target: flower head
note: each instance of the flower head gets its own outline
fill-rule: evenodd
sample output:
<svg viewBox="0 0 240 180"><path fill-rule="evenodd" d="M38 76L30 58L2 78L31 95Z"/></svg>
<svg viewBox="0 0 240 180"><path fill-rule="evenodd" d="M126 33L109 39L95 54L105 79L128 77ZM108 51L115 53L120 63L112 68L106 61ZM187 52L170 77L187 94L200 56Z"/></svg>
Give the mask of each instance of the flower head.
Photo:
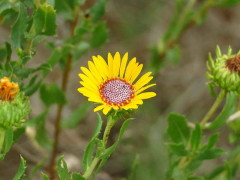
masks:
<svg viewBox="0 0 240 180"><path fill-rule="evenodd" d="M81 79L80 83L83 87L79 87L78 91L88 98L88 100L100 104L93 110L96 111L103 110L103 113L106 114L112 109L117 110L122 110L137 109L139 105L143 104L143 99L147 99L156 96L156 93L152 92L142 92L145 90L157 84L146 85L152 80L151 72L144 74L141 78L137 80L137 76L138 77L143 67L143 65L136 62L136 58L131 59L128 64L128 52L121 58L118 51L113 57L109 52L107 62L100 56L93 56L93 61L88 61L88 69L84 67L79 68L84 72L79 74L79 76Z"/></svg>
<svg viewBox="0 0 240 180"><path fill-rule="evenodd" d="M220 49L218 46L216 50L216 56L217 54L216 60L213 60L213 59L210 53L209 57L209 61L207 62L207 66L209 71L206 76L210 79L210 82L208 83L211 88L215 87L219 87L223 89L227 92L233 92L239 95L240 93L240 51L236 54L232 54L232 50L229 46L228 53L226 54L222 54Z"/></svg>
<svg viewBox="0 0 240 180"><path fill-rule="evenodd" d="M0 127L6 129L20 126L25 120L26 116L30 113L29 106L29 102L28 98L24 96L24 94L19 92L19 88L18 84L10 81L9 78L5 77L1 79L0 80Z"/></svg>
<svg viewBox="0 0 240 180"><path fill-rule="evenodd" d="M14 97L18 92L19 88L17 83L11 82L10 82L9 78L5 77L1 79L0 80L0 100L5 101L11 101L15 98Z"/></svg>

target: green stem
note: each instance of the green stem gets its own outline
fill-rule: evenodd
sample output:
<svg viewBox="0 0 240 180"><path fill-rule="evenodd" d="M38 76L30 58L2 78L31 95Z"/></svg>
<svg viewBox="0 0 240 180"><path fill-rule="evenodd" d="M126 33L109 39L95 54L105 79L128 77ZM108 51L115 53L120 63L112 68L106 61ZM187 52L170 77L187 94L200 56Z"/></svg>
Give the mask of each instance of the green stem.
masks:
<svg viewBox="0 0 240 180"><path fill-rule="evenodd" d="M111 130L115 123L115 121L113 117L111 116L110 116L107 122L107 123L104 133L103 138L103 142L106 147L108 139L108 138Z"/></svg>
<svg viewBox="0 0 240 180"><path fill-rule="evenodd" d="M88 179L91 175L97 165L100 160L99 158L95 157L91 164L87 169L83 176L85 179Z"/></svg>
<svg viewBox="0 0 240 180"><path fill-rule="evenodd" d="M106 148L108 140L109 135L112 128L116 122L116 121L111 115L108 119L106 127L104 131L103 139L102 140L104 144L104 148ZM89 178L92 174L92 173L97 166L99 162L100 160L102 160L97 157L95 157L88 168L87 169L83 176L85 179Z"/></svg>
<svg viewBox="0 0 240 180"><path fill-rule="evenodd" d="M206 124L215 112L221 103L225 96L225 92L226 94L225 90L222 89L216 99L210 110L208 112L204 117L201 122L200 125L203 126Z"/></svg>
<svg viewBox="0 0 240 180"><path fill-rule="evenodd" d="M2 151L4 142L6 130L2 128L0 128L0 154L1 152Z"/></svg>

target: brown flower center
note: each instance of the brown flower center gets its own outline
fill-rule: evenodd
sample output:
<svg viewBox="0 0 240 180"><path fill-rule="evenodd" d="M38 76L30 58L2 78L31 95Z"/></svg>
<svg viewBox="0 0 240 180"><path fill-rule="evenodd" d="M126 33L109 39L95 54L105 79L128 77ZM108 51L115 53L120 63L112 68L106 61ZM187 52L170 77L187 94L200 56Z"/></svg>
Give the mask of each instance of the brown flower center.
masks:
<svg viewBox="0 0 240 180"><path fill-rule="evenodd" d="M240 55L237 55L233 57L226 60L226 66L230 71L232 73L237 72L240 76Z"/></svg>
<svg viewBox="0 0 240 180"><path fill-rule="evenodd" d="M1 79L0 80L0 100L5 101L11 101L15 98L14 97L18 92L19 88L17 83L10 82L9 78L5 77Z"/></svg>

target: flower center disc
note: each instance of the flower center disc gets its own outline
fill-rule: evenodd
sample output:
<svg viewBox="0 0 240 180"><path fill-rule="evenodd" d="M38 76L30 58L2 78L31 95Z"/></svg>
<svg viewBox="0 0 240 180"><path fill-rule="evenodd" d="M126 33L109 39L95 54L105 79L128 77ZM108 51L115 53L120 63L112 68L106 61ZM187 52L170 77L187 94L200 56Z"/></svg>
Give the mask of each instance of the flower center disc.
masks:
<svg viewBox="0 0 240 180"><path fill-rule="evenodd" d="M226 61L226 66L230 71L231 73L236 72L239 74L240 74L240 55L238 55L236 56L231 58Z"/></svg>
<svg viewBox="0 0 240 180"><path fill-rule="evenodd" d="M111 79L107 81L100 87L100 93L103 100L105 102L109 104L113 104L119 106L125 105L129 103L129 102L132 98L134 96L134 92L133 88L130 84L125 81L121 79Z"/></svg>

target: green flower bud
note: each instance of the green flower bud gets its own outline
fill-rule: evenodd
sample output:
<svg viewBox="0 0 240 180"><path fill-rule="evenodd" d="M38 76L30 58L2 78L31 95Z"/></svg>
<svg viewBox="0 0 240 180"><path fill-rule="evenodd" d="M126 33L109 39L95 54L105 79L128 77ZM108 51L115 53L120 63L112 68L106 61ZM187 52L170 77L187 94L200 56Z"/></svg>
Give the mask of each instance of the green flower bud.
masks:
<svg viewBox="0 0 240 180"><path fill-rule="evenodd" d="M2 129L6 129L14 127L19 127L26 119L30 112L30 103L28 99L23 93L19 92L17 83L10 82L8 78L2 78L4 79L0 79L0 128Z"/></svg>
<svg viewBox="0 0 240 180"><path fill-rule="evenodd" d="M208 84L210 88L219 87L223 89L227 92L233 92L237 94L238 96L240 93L240 51L236 54L232 54L232 50L230 46L227 54L222 54L220 49L218 46L216 49L216 57L215 61L212 57L210 53L209 55L209 59L207 62L207 67L209 71L206 75L209 80Z"/></svg>

